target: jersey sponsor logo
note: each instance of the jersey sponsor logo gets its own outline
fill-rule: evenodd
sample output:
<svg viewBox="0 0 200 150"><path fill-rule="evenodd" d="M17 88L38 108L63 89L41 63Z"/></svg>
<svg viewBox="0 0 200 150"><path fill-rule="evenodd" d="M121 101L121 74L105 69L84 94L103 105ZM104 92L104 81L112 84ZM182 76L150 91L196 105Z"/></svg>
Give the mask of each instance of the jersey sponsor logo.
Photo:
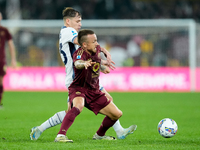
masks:
<svg viewBox="0 0 200 150"><path fill-rule="evenodd" d="M79 55L78 54L77 59L81 59L81 55Z"/></svg>
<svg viewBox="0 0 200 150"><path fill-rule="evenodd" d="M82 93L78 91L77 90L76 95L80 95Z"/></svg>

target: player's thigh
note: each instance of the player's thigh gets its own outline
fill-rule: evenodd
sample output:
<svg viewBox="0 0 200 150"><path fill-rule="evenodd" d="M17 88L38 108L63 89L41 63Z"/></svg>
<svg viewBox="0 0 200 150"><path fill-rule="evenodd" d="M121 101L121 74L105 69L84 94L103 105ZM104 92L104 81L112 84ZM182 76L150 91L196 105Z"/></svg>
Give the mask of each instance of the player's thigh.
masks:
<svg viewBox="0 0 200 150"><path fill-rule="evenodd" d="M104 89L106 88L104 88L101 90L104 94L105 92L105 96L110 100L113 101L113 99L111 95Z"/></svg>
<svg viewBox="0 0 200 150"><path fill-rule="evenodd" d="M68 110L67 108L66 113L70 110L71 110L71 103L69 102L67 102L68 106Z"/></svg>
<svg viewBox="0 0 200 150"><path fill-rule="evenodd" d="M73 100L73 107L75 107L79 109L80 111L81 112L84 107L84 98L82 97L75 97Z"/></svg>
<svg viewBox="0 0 200 150"><path fill-rule="evenodd" d="M100 113L105 115L112 119L112 120L116 120L120 118L122 115L122 111L118 109L118 107L111 101L107 106L103 108L99 111Z"/></svg>

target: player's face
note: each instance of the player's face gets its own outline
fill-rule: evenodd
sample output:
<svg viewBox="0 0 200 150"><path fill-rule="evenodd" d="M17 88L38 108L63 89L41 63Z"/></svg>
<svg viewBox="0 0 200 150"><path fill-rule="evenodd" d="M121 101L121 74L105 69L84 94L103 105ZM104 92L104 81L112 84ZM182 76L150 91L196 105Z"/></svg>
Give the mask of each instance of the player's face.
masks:
<svg viewBox="0 0 200 150"><path fill-rule="evenodd" d="M70 19L69 20L69 26L73 28L78 32L81 28L82 24L81 22L82 18L80 16L76 15L77 16Z"/></svg>
<svg viewBox="0 0 200 150"><path fill-rule="evenodd" d="M96 53L96 47L99 45L97 41L97 37L96 34L89 34L91 35L87 35L87 50L91 53Z"/></svg>

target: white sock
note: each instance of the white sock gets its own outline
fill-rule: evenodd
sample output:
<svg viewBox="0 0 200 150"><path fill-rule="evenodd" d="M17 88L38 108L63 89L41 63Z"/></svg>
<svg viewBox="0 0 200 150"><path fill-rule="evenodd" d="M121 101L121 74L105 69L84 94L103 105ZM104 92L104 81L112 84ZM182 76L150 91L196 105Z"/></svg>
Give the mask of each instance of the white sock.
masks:
<svg viewBox="0 0 200 150"><path fill-rule="evenodd" d="M66 114L66 112L65 111L61 111L59 112L58 112L51 117L43 123L38 127L41 132L42 132L49 128L57 125L61 123L62 123L63 120Z"/></svg>
<svg viewBox="0 0 200 150"><path fill-rule="evenodd" d="M117 135L123 132L124 128L122 127L118 119L113 126L114 129Z"/></svg>
<svg viewBox="0 0 200 150"><path fill-rule="evenodd" d="M61 134L57 134L57 137L66 136L62 134Z"/></svg>

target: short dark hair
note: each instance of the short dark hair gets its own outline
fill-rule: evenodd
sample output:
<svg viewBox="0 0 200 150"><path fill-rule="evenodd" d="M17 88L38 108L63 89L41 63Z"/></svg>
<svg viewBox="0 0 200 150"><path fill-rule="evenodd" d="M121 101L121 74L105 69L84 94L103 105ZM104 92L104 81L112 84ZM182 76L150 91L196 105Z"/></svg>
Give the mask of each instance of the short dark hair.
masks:
<svg viewBox="0 0 200 150"><path fill-rule="evenodd" d="M80 12L76 10L71 7L67 7L63 10L62 14L63 16L63 18L67 18L76 17L76 15L80 16L81 18L81 13Z"/></svg>
<svg viewBox="0 0 200 150"><path fill-rule="evenodd" d="M78 42L82 47L83 42L86 42L87 40L87 35L95 34L94 33L94 31L86 29L83 29L79 31L78 34Z"/></svg>

